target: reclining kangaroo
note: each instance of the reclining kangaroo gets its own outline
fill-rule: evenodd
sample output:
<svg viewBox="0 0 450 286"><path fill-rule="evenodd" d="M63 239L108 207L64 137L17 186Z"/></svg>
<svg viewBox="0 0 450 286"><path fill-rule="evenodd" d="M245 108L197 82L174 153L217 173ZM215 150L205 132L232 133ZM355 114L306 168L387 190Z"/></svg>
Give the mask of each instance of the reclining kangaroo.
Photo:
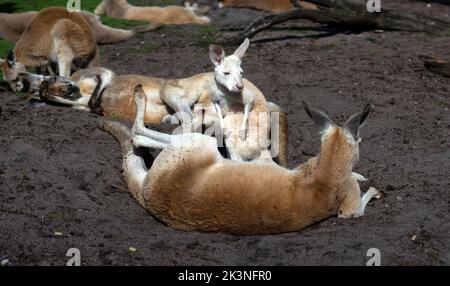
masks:
<svg viewBox="0 0 450 286"><path fill-rule="evenodd" d="M81 14L88 23L96 40L97 44L110 44L125 41L133 37L138 33L146 32L157 28L157 25L148 25L135 27L129 30L113 28L102 24L98 16L90 12L82 11ZM39 13L35 11L28 12L11 14L7 13L0 13L0 37L10 42L16 43L18 41L30 22Z"/></svg>
<svg viewBox="0 0 450 286"><path fill-rule="evenodd" d="M244 116L237 114L230 115L227 120L240 123L238 134L239 140L234 135L234 128L228 128L228 135L226 139L231 157L236 160L251 160L258 157L264 157L268 160L272 160L264 140L267 140L268 126L264 127L258 115L271 112L280 112L280 128L279 157L281 165L287 165L286 156L287 127L285 115L275 104L267 103L261 91L249 81L242 78L241 60L248 46L248 39L231 55L226 57L223 49L219 46L211 46L210 51L210 56L215 66L215 72L204 73L182 79L165 79L133 75L116 75L105 69L93 69L81 70L73 74L71 79L77 82L81 92L81 97L66 97L63 92L57 92L60 78L53 78L47 81L41 92L45 100L70 105L87 107L89 100L83 97L90 97L97 84L96 78L99 74L104 88L100 91L101 99L95 101L100 107L95 110L101 110L103 116L112 116L131 121L135 118L135 108L132 97L136 85L142 85L147 97L147 111L144 119L146 123L160 123L171 119L170 108L189 122L197 118L192 110L193 106L198 107L203 107L209 120L218 119L223 127L222 115L231 112L237 113L244 111ZM245 140L242 140L242 131L247 125L247 121L256 123ZM246 103L251 103L251 108L244 107ZM44 91L49 87L53 92ZM214 105L217 112L218 116L214 111ZM197 121L194 125L199 126Z"/></svg>
<svg viewBox="0 0 450 286"><path fill-rule="evenodd" d="M289 11L295 7L292 0L219 0L218 3L220 8L225 7L247 8L251 8L255 9L269 12L274 13L280 13ZM297 1L299 6L304 9L311 9L313 10L318 9L316 5L308 2L302 1Z"/></svg>
<svg viewBox="0 0 450 286"><path fill-rule="evenodd" d="M103 0L97 7L95 10L95 14L100 15L105 14L110 17L119 19L147 21L151 23L166 24L206 24L210 22L209 18L205 16L197 16L195 13L196 7L188 5L187 3L185 7L170 5L172 6L160 7L137 7L130 4L125 0Z"/></svg>
<svg viewBox="0 0 450 286"><path fill-rule="evenodd" d="M47 65L52 62L58 64L59 71L59 75L69 77L72 66L79 68L85 68L97 63L98 59L98 51L95 39L86 20L78 13L70 13L64 8L54 7L50 7L39 12L31 21L15 46L14 53L7 61L3 60L0 63L2 64L4 80L10 83L16 81L20 73L25 71L28 67L39 67ZM13 91L15 86L10 84Z"/></svg>
<svg viewBox="0 0 450 286"><path fill-rule="evenodd" d="M298 231L309 225L334 215L344 218L362 216L368 202L374 197L379 197L380 193L372 187L361 198L359 185L351 170L359 155L359 128L371 110L371 105L367 105L363 111L352 116L343 127L338 127L322 112L304 105L306 111L320 129L322 134L320 154L292 171L267 162L240 162L224 159L218 151L215 138L196 133L179 135L169 135L145 128L142 121L145 105L145 96L138 86L135 97L138 110L135 123L131 133L128 128L117 122L103 122L100 128L111 133L120 143L122 147L124 176L130 191L139 204L164 223L176 229L187 231L221 232L242 235L271 234ZM142 158L134 153L133 145L163 149L148 171L144 165Z"/></svg>

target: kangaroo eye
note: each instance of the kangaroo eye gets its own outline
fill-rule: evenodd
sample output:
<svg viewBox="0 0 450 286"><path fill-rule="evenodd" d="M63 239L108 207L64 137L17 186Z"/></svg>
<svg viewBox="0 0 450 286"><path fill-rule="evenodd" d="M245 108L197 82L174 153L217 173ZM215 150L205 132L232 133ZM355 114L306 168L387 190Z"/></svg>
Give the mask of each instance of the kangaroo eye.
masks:
<svg viewBox="0 0 450 286"><path fill-rule="evenodd" d="M230 75L230 72L224 72L224 75Z"/></svg>

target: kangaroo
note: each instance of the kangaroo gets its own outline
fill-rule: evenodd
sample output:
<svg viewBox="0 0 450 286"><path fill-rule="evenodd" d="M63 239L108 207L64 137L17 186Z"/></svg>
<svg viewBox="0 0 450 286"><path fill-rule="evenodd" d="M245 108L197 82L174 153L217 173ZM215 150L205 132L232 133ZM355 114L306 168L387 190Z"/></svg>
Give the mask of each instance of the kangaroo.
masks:
<svg viewBox="0 0 450 286"><path fill-rule="evenodd" d="M222 108L228 108L234 104L242 104L244 107L244 116L241 128L239 132L239 136L243 142L246 137L246 130L250 112L255 101L255 95L249 90L244 88L243 80L242 76L243 72L241 65L242 59L249 46L249 39L245 39L239 48L235 51L233 55L227 57L223 48L218 45L210 45L209 52L211 60L215 66L215 80L218 84L213 87L214 91L210 93L212 103L213 103L219 118L220 126L223 130L224 127Z"/></svg>
<svg viewBox="0 0 450 286"><path fill-rule="evenodd" d="M134 121L136 109L132 97L134 90L131 86L142 85L147 96L146 101L146 109L144 117L145 124L159 124L165 121L166 116L172 116L170 107L161 100L156 86L161 83L162 79L133 75L115 75L112 71L102 68L91 68L75 72L70 79L56 76L45 79L39 92L42 101L67 105L77 109L91 111L107 117L114 117L121 120ZM271 158L263 144L258 141L259 136L263 136L264 132L251 132L245 142L237 138L236 133L242 121L242 113L230 113L225 118L227 130L232 130L226 133L231 134L229 138L225 138L227 148L234 160L251 160L263 156ZM287 122L286 115L279 106L271 102L265 102L257 92L258 104L266 104L267 115L279 114L279 121L272 136L279 140L271 140L272 147L271 151L279 154L274 158L283 166L287 166ZM193 106L194 114L200 114L196 110L205 111L205 115L199 117L206 126L218 121L217 117L207 92L205 92ZM73 95L74 88L69 86L77 86L78 96ZM94 91L100 83L101 87L96 94ZM258 113L251 117L257 120ZM263 126L259 128L269 128L269 126ZM257 90L252 84L250 86Z"/></svg>
<svg viewBox="0 0 450 286"><path fill-rule="evenodd" d="M28 12L11 14L7 13L0 13L0 37L6 40L11 42L16 43L27 27L28 25L37 13L37 12L33 11Z"/></svg>
<svg viewBox="0 0 450 286"><path fill-rule="evenodd" d="M240 162L224 159L218 151L215 138L196 133L177 135L170 135L146 129L138 112L132 131L117 122L102 122L100 128L110 133L120 142L122 151L124 176L129 190L140 205L162 222L178 230L191 231L220 232L241 235L273 234L298 231L314 223L335 215L342 218L363 216L367 203L374 197L380 198L380 192L371 187L361 198L359 185L352 171L353 167L359 156L359 128L373 107L368 104L363 111L350 117L343 127L336 126L325 113L310 107L304 103L304 108L322 132L320 154L293 170L285 169L273 163L261 162ZM148 171L145 166L141 157L135 154L133 146L139 146L163 149ZM135 97L138 108L143 105L146 96L137 86Z"/></svg>
<svg viewBox="0 0 450 286"><path fill-rule="evenodd" d="M292 0L219 0L218 3L220 8L227 7L247 8L251 8L259 10L266 11L273 13L280 13L289 11L295 7ZM311 9L315 10L318 9L316 5L308 2L302 1L297 1L298 5L299 6L304 9Z"/></svg>
<svg viewBox="0 0 450 286"><path fill-rule="evenodd" d="M139 33L155 30L158 26L156 25L148 25L135 27L129 30L112 28L103 24L100 20L98 16L90 12L82 11L81 14L85 19L87 21L96 40L97 44L111 44L126 41ZM19 39L32 19L39 13L35 11L28 12L11 14L7 13L0 13L0 37L15 44Z"/></svg>
<svg viewBox="0 0 450 286"><path fill-rule="evenodd" d="M272 104L268 104L263 94L254 84L242 77L241 60L249 44L247 39L232 55L225 57L217 57L216 51L221 51L220 55L224 54L222 47L218 46L211 48L210 58L215 64L215 71L196 75L188 78L180 79L166 79L132 75L117 75L103 81L105 88L101 93L102 97L98 104L101 104L102 115L118 117L130 121L134 120L135 108L132 97L136 85L142 85L147 98L147 111L144 119L146 123L174 122L170 110L173 110L184 126L188 125L199 126L193 107L200 107L205 110L208 121L218 120L221 129L226 131L225 140L230 157L235 160L245 161L263 157L270 161L272 160L267 143L269 127L266 121L258 119L261 114L270 114L270 108L278 109ZM81 91L85 90L84 86L89 87L90 92L87 96L91 96L96 84L95 76L92 76L92 70L88 69L72 76L78 83ZM286 131L285 116L281 120L279 154L285 156ZM70 99L54 95L48 100L66 104ZM239 138L236 138L234 124L240 121ZM224 129L223 114L228 113L227 117L229 121L228 128ZM90 100L75 99L74 103L79 107L80 100L85 104ZM248 121L253 123L251 128L246 129ZM251 136L245 136L247 129L251 132ZM219 104L212 102L219 97ZM280 162L288 162L280 157ZM238 114L244 110L244 116ZM90 73L91 76L83 76ZM246 107L249 102L250 108Z"/></svg>
<svg viewBox="0 0 450 286"><path fill-rule="evenodd" d="M130 4L125 0L103 0L97 7L94 12L95 14L100 15L105 14L110 17L119 19L147 21L151 23L166 24L188 24L192 23L197 24L207 24L211 21L207 16L197 16L194 12L197 6L190 6L187 2L185 7L178 6L154 7L137 7Z"/></svg>
<svg viewBox="0 0 450 286"><path fill-rule="evenodd" d="M15 81L20 73L26 70L26 68L43 66L53 62L58 64L59 71L59 75L67 77L70 76L71 67L85 68L97 63L98 59L98 51L95 39L86 20L78 13L70 13L65 8L51 7L42 10L33 18L20 38L15 47L13 55L2 65L3 69L3 76L5 81L10 82Z"/></svg>

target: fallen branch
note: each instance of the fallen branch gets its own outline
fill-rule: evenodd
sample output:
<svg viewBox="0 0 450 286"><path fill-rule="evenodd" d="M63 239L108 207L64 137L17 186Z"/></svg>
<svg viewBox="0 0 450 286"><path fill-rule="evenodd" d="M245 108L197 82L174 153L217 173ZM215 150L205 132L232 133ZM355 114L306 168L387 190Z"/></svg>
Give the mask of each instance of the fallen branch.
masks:
<svg viewBox="0 0 450 286"><path fill-rule="evenodd" d="M419 58L420 59L424 62L426 68L430 70L432 72L446 77L450 77L450 64L449 62L434 56L426 55L420 55Z"/></svg>
<svg viewBox="0 0 450 286"><path fill-rule="evenodd" d="M252 38L258 33L280 23L295 19L305 19L334 27L341 30L362 32L363 31L378 29L383 30L436 33L445 29L450 29L450 23L442 20L431 18L421 15L420 16L403 11L392 11L383 9L381 13L368 13L366 5L350 3L346 0L310 0L308 1L318 6L317 10L306 9L299 7L283 13L265 16L258 18L254 21L236 37L223 41L224 44L234 44L242 42L246 38Z"/></svg>

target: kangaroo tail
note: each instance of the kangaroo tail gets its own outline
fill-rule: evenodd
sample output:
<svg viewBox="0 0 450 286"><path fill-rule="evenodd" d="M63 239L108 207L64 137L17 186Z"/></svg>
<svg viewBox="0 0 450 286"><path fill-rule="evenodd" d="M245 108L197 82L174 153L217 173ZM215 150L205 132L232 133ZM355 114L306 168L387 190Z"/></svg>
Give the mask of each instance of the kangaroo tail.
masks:
<svg viewBox="0 0 450 286"><path fill-rule="evenodd" d="M128 153L133 151L133 147L131 143L131 133L129 129L124 125L118 122L116 122L103 120L99 123L98 127L102 130L111 134L119 143L121 147L123 156Z"/></svg>
<svg viewBox="0 0 450 286"><path fill-rule="evenodd" d="M143 196L143 183L148 171L141 156L136 155L132 145L131 132L126 126L118 122L106 121L102 121L98 126L100 129L109 133L120 143L123 157L123 173L129 190L139 203L139 204L145 208L145 202Z"/></svg>
<svg viewBox="0 0 450 286"><path fill-rule="evenodd" d="M279 114L278 141L278 154L275 159L278 164L284 167L288 167L287 151L288 137L288 125L286 112L285 114L280 107L274 103L270 102L267 102L267 106L270 112L276 112Z"/></svg>

